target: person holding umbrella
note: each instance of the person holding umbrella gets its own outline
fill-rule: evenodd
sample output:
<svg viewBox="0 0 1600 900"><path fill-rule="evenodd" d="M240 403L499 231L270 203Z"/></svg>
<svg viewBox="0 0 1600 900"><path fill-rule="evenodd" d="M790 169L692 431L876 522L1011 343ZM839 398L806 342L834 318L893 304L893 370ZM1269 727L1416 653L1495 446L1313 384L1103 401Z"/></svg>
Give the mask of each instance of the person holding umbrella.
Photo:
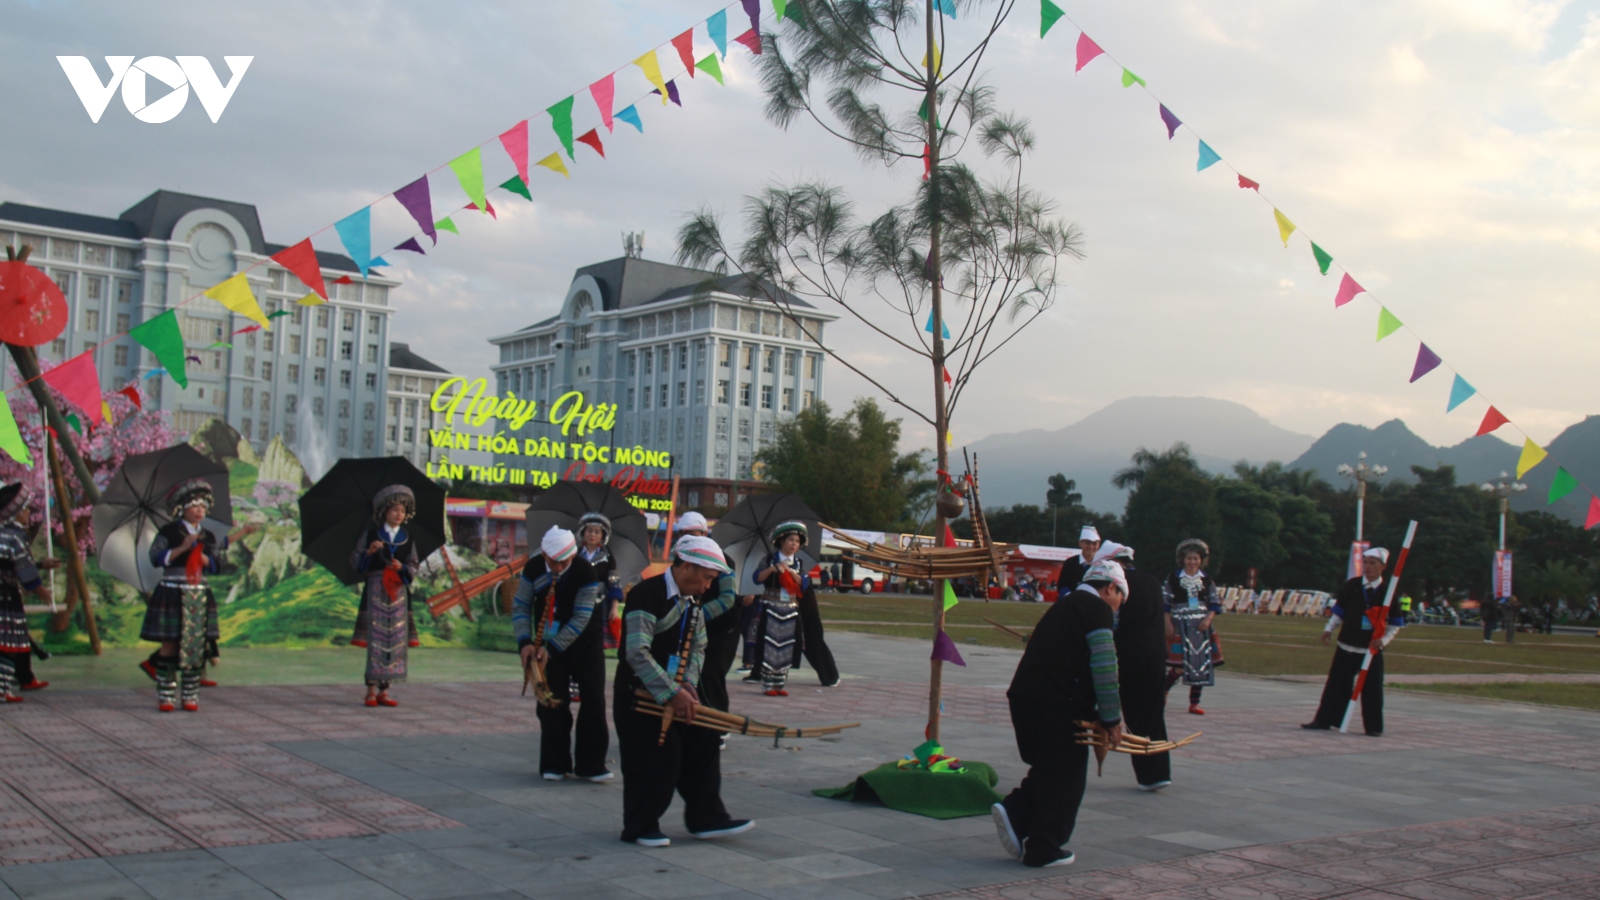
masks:
<svg viewBox="0 0 1600 900"><path fill-rule="evenodd" d="M26 533L16 519L26 512L30 496L24 482L17 482L0 489L0 550L0 699L7 703L23 703L19 690L41 688L47 684L33 677L31 664L32 642L27 626L22 591L31 591L46 602L50 602L50 592L39 577L39 569L53 569L59 562L50 558L37 565L32 558Z"/></svg>
<svg viewBox="0 0 1600 900"><path fill-rule="evenodd" d="M604 585L592 564L580 554L573 532L553 525L541 538L540 554L532 557L522 571L513 604L512 625L525 671L536 660L543 666L553 705L540 704L536 711L541 727L540 773L545 780L560 781L569 774L588 782L605 782L614 776L605 766L610 737L602 701L605 676L600 617L595 610L602 600ZM576 719L575 743L570 687L575 681L581 695L593 701L582 704ZM534 622L540 622L541 642L535 643Z"/></svg>
<svg viewBox="0 0 1600 900"><path fill-rule="evenodd" d="M615 617L617 604L622 600L622 592L616 570L616 564L609 550L612 533L612 524L610 518L599 512L589 512L579 518L577 532L581 545L578 552L594 568L596 576L603 586L602 649L614 649L617 642L612 638L610 624Z"/></svg>
<svg viewBox="0 0 1600 900"><path fill-rule="evenodd" d="M791 521L780 524L773 530L771 540L777 550L752 579L765 587L758 633L758 649L765 695L771 697L787 696L786 685L789 668L798 664L803 650L825 687L837 686L840 676L823 638L820 614L809 577L804 573L799 552L808 542L808 529L804 522Z"/></svg>
<svg viewBox="0 0 1600 900"><path fill-rule="evenodd" d="M365 706L399 706L388 692L393 683L406 681L409 648L413 643L409 588L419 568L416 544L404 526L416 515L416 498L410 487L396 484L379 489L372 500L373 524L361 534L351 555L350 567L366 576L356 633L364 636L367 653Z"/></svg>
<svg viewBox="0 0 1600 900"><path fill-rule="evenodd" d="M155 663L159 712L173 712L181 683L181 701L184 711L198 711L200 680L209 642L218 641L219 633L216 600L204 576L220 571L219 542L215 535L201 524L215 501L210 483L205 478L192 478L177 483L167 494L172 520L158 530L148 552L151 563L162 570L160 581L149 596L140 638L161 644Z"/></svg>

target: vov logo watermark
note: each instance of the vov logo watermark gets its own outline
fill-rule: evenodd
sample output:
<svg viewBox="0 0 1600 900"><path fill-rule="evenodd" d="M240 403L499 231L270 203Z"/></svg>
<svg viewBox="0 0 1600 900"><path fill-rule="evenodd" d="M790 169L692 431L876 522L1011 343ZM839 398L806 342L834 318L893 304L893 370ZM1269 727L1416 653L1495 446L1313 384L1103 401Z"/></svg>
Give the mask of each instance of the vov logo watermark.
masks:
<svg viewBox="0 0 1600 900"><path fill-rule="evenodd" d="M164 57L105 56L111 78L103 83L88 58L83 56L57 56L59 62L93 123L98 123L113 95L120 87L124 106L140 121L155 124L169 122L182 111L188 101L191 86L213 123L218 122L254 56L223 56L230 71L230 81L224 86L208 60L201 56L178 56L175 60ZM147 84L152 79L169 88L169 93L147 103Z"/></svg>

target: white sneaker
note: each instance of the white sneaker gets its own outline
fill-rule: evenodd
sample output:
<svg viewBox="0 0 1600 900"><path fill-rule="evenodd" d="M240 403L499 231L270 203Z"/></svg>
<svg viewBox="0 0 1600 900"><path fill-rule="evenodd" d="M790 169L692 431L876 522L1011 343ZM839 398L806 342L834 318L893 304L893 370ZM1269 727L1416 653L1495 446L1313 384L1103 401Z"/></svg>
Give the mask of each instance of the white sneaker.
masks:
<svg viewBox="0 0 1600 900"><path fill-rule="evenodd" d="M541 777L547 781L562 781L565 776L563 773L547 772L542 772Z"/></svg>
<svg viewBox="0 0 1600 900"><path fill-rule="evenodd" d="M1051 862L1047 863L1041 867L1055 867L1071 865L1075 862L1075 855L1069 850L1063 850L1064 856Z"/></svg>
<svg viewBox="0 0 1600 900"><path fill-rule="evenodd" d="M607 771L596 775L588 776L574 776L581 780L593 783L601 783L609 781L614 778L614 773Z"/></svg>
<svg viewBox="0 0 1600 900"><path fill-rule="evenodd" d="M1170 780L1163 780L1149 785L1143 784L1138 785L1139 790L1146 792L1154 792L1159 791L1173 784Z"/></svg>
<svg viewBox="0 0 1600 900"><path fill-rule="evenodd" d="M1015 832L1003 803L993 803L991 808L992 816L1000 842L1005 850L1016 859L1021 860L1023 856L1022 845Z"/></svg>

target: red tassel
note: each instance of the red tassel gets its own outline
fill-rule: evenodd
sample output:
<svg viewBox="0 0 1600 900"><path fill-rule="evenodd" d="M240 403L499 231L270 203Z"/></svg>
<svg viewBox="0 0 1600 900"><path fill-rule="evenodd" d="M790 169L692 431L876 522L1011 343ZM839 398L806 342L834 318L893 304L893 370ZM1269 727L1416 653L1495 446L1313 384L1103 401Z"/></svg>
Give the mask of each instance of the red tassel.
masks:
<svg viewBox="0 0 1600 900"><path fill-rule="evenodd" d="M399 570L385 566L382 575L383 586L391 602L396 601L399 589L404 585Z"/></svg>
<svg viewBox="0 0 1600 900"><path fill-rule="evenodd" d="M195 545L190 551L186 563L186 574L187 582L191 585L197 585L202 583L202 565L203 545L197 540Z"/></svg>
<svg viewBox="0 0 1600 900"><path fill-rule="evenodd" d="M778 572L781 586L792 595L798 597L803 593L803 589L799 580L789 568L785 567L781 567Z"/></svg>

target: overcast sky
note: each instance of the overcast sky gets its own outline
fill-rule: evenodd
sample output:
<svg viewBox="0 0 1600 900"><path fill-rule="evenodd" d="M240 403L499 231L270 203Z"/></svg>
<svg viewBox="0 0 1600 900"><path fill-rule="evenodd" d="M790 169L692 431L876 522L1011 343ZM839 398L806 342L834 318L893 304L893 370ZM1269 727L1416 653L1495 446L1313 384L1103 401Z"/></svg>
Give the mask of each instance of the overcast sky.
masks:
<svg viewBox="0 0 1600 900"><path fill-rule="evenodd" d="M1376 5L1314 0L1056 0L1112 55L1148 81L1150 89L1489 398L1541 443L1599 407L1591 357L1600 333L1600 139L1600 4L1501 0L1394 0ZM294 243L482 142L494 182L512 172L493 137L531 115L535 159L556 147L541 110L716 11L716 0L423 3L82 3L1 1L0 198L111 217L159 187L256 204L269 241ZM1473 434L1485 405L1477 398L1447 417L1448 371L1408 384L1417 341L1405 331L1375 345L1377 307L1364 298L1335 312L1336 275L1320 276L1299 234L1283 249L1268 206L1238 187L1224 165L1196 174L1194 134L1168 139L1151 98L1120 86L1116 65L1103 58L1073 76L1074 27L1065 20L1040 42L1037 3L1023 0L985 64L1001 106L1031 117L1039 138L1029 177L1085 232L1087 259L1070 265L1058 305L980 372L951 429L958 445L996 431L1060 427L1126 395L1200 395L1240 401L1287 428L1314 435L1343 420L1372 426L1397 416L1430 441L1451 445ZM844 187L870 212L912 190L921 165L868 166L809 123L782 131L765 120L749 54L732 49L724 89L702 77L685 86L683 110L643 101L644 135L618 123L603 163L581 146L570 180L534 169L534 203L497 199L498 223L468 214L426 259L395 252L392 337L457 373L488 374L488 337L553 314L576 267L620 255L622 231L645 230L647 258L671 262L675 228L701 203L737 215L742 197L773 181L822 176ZM92 124L54 57L85 54L105 76L104 55L206 55L226 79L225 54L256 58L218 124L195 102L166 125L138 123L115 97L99 124ZM860 332L833 335L895 388L926 397L927 377ZM869 388L834 367L827 397L837 408ZM404 218L390 202L376 208L378 239L401 240ZM635 70L617 76L619 109L645 87ZM458 192L447 170L434 176L436 210ZM597 118L585 92L577 100L579 132ZM926 446L932 434L907 422L910 439ZM338 250L330 229L317 245Z"/></svg>

